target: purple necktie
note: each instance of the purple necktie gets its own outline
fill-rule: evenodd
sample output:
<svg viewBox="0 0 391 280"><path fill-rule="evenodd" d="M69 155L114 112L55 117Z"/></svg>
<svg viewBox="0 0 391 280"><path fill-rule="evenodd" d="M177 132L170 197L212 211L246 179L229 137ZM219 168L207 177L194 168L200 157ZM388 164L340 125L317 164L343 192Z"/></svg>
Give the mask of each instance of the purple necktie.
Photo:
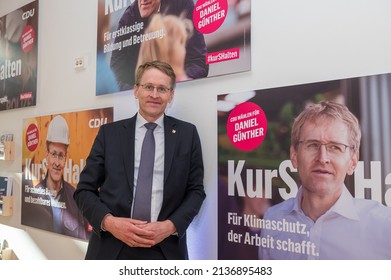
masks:
<svg viewBox="0 0 391 280"><path fill-rule="evenodd" d="M138 177L136 185L136 190L134 202L133 213L133 218L145 221L151 221L151 202L152 182L154 166L155 152L155 141L154 137L153 132L157 125L156 123L146 123L145 126L147 129L143 142L141 151L140 164L138 173Z"/></svg>

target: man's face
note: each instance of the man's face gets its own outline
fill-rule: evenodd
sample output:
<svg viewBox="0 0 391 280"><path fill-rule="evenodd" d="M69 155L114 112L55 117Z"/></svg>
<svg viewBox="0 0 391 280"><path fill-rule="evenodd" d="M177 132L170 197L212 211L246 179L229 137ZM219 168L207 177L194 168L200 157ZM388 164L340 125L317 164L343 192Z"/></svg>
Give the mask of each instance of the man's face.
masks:
<svg viewBox="0 0 391 280"><path fill-rule="evenodd" d="M140 81L140 86L135 85L134 92L135 98L139 100L139 112L146 120L150 121L154 121L160 117L164 112L168 104L172 100L174 93L173 89L164 94L158 93L156 87L170 88L170 77L165 74L159 70L152 68L145 71ZM143 85L147 85L155 87L152 92L149 91L144 88L143 89Z"/></svg>
<svg viewBox="0 0 391 280"><path fill-rule="evenodd" d="M353 172L358 160L358 152L353 151L351 148L347 148L343 153L334 153L326 150L326 146L321 145L317 152L306 149L306 144L299 143L296 150L291 146L291 159L294 167L298 169L299 174L304 192L308 192L315 195L338 198L342 190L344 180L347 174L351 175ZM300 137L300 141L304 141L313 140L318 141L323 144L332 142L335 143L342 143L351 146L348 129L344 122L327 119L323 119L315 122L308 123L303 125Z"/></svg>
<svg viewBox="0 0 391 280"><path fill-rule="evenodd" d="M56 183L57 183L61 182L62 174L64 167L65 167L66 159L67 148L65 144L59 143L53 143L53 142L48 145L47 161L48 165L48 178L51 182Z"/></svg>
<svg viewBox="0 0 391 280"><path fill-rule="evenodd" d="M144 18L151 16L151 14L155 13L158 9L160 5L161 0L138 0L138 5L141 17Z"/></svg>

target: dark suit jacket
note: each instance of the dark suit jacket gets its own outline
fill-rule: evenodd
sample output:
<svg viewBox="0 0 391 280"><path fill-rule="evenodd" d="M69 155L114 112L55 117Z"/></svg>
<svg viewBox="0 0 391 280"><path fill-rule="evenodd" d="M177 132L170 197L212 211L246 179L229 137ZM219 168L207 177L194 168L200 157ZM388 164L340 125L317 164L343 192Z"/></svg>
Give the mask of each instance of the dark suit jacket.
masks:
<svg viewBox="0 0 391 280"><path fill-rule="evenodd" d="M134 149L136 116L131 118L103 125L100 129L87 159L86 165L80 176L80 180L74 195L76 201L83 214L92 226L95 232L91 236L87 252L86 259L115 259L124 244L109 233L101 230L102 219L109 213L117 217L130 217L133 195L134 179ZM205 197L203 182L203 164L200 140L196 127L189 123L164 115L165 143L164 190L162 208L158 218L159 221L170 219L176 227L178 236L174 235L167 238L159 244L167 259L187 259L186 230L198 212Z"/></svg>

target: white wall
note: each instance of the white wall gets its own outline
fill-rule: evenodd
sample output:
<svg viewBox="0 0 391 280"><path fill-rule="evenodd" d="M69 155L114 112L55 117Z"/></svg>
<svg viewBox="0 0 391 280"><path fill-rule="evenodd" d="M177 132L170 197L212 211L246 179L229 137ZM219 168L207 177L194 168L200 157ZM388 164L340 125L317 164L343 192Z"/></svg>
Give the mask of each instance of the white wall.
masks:
<svg viewBox="0 0 391 280"><path fill-rule="evenodd" d="M325 1L303 0L252 0L252 70L248 72L181 83L177 87L175 101L168 113L196 124L199 130L203 146L207 198L200 213L189 230L189 243L190 257L197 259L217 259L217 130L216 96L223 93L232 93L255 89L267 88L320 81L391 72L391 0L329 0ZM91 0L39 0L39 33L38 90L37 105L33 107L0 112L0 133L14 133L16 138L16 159L12 162L0 162L0 176L13 176L16 181L15 194L15 208L13 217L0 217L0 223L24 230L40 249L47 259L83 259L86 248L86 243L52 233L20 225L22 120L29 117L104 107L114 106L115 120L130 116L134 113L135 105L131 92L96 97L94 92L95 88L95 66L97 1ZM0 12L1 16L32 1L26 0L1 0ZM87 55L89 66L83 71L75 71L73 67L74 59L83 55ZM41 256L41 252L37 252L37 259Z"/></svg>

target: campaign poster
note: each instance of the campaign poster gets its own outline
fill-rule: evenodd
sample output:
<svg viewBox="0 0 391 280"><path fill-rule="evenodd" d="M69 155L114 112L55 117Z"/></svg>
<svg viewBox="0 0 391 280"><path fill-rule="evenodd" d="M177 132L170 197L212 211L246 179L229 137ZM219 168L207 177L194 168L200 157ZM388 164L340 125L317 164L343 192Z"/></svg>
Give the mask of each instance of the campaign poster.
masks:
<svg viewBox="0 0 391 280"><path fill-rule="evenodd" d="M268 89L257 89L247 92L220 94L217 101L218 133L218 259L391 259L389 235L391 231L391 149L389 143L391 136L391 117L389 109L391 105L390 74L314 83ZM359 122L362 136L359 151L359 159L353 173L344 180L345 190L332 207L318 212L323 214L319 217L313 218L306 215L308 209L303 210L303 197L296 199L302 185L298 170L293 164L290 156L291 134L293 121L305 108L311 104L327 100L346 105ZM321 151L328 161L324 166L315 161L318 154L312 154L313 164L320 164L316 168L309 164L309 169L301 169L303 174L317 172L314 176L321 176L332 181L341 171L339 164L341 157L333 157L329 154L334 152L334 142L327 142L326 132L320 137L311 130L308 139L321 137L322 142L305 146L307 142L297 149ZM341 154L349 153L353 147L343 143ZM321 205L320 200L313 205ZM302 156L301 162L308 158ZM319 210L314 206L311 210Z"/></svg>
<svg viewBox="0 0 391 280"><path fill-rule="evenodd" d="M246 71L250 71L251 65L251 0L155 0L151 1L127 0L122 1L108 0L98 0L96 88L96 95L108 94L132 89L135 82L135 71L139 65L151 60L160 60L169 63L173 68L176 74L177 82L186 81Z"/></svg>
<svg viewBox="0 0 391 280"><path fill-rule="evenodd" d="M37 64L38 42L38 10L39 2L38 0L19 8L1 17L0 18L0 111L32 106L36 105L37 83Z"/></svg>
<svg viewBox="0 0 391 280"><path fill-rule="evenodd" d="M24 225L84 240L88 239L92 229L77 207L73 198L73 194L79 180L80 174L84 167L91 148L100 126L113 121L113 107L35 117L23 119L22 160L22 206L21 223Z"/></svg>

